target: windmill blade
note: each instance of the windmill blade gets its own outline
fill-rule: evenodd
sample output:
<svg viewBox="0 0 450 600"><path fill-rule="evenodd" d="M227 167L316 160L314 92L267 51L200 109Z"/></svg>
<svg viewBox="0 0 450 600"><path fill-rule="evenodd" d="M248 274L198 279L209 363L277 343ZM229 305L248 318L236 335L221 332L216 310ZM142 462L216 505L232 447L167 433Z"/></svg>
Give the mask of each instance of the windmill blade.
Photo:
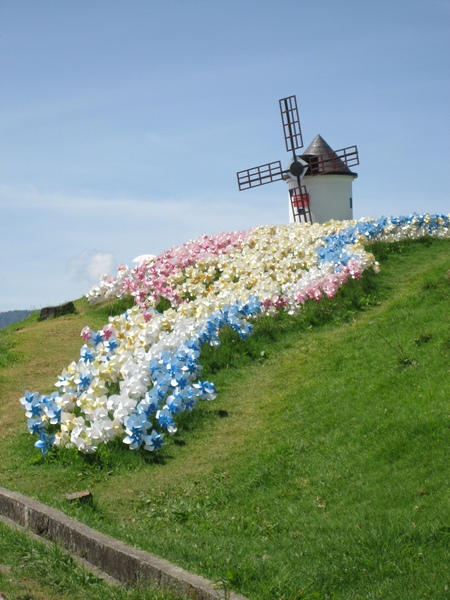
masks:
<svg viewBox="0 0 450 600"><path fill-rule="evenodd" d="M316 175L348 170L350 166L355 166L359 164L359 160L358 151L356 146L352 146L315 156L310 156L309 161L310 175Z"/></svg>
<svg viewBox="0 0 450 600"><path fill-rule="evenodd" d="M310 208L310 198L307 189L304 185L300 185L299 187L290 189L289 191L294 222L307 223L312 223L312 218Z"/></svg>
<svg viewBox="0 0 450 600"><path fill-rule="evenodd" d="M297 106L296 98L295 96L291 96L279 100L280 109L282 120L286 146L286 150L294 152L294 150L303 147L303 143Z"/></svg>
<svg viewBox="0 0 450 600"><path fill-rule="evenodd" d="M245 170L241 171L237 173L238 185L240 191L270 183L279 180L283 178L283 173L281 163L280 161L276 161Z"/></svg>

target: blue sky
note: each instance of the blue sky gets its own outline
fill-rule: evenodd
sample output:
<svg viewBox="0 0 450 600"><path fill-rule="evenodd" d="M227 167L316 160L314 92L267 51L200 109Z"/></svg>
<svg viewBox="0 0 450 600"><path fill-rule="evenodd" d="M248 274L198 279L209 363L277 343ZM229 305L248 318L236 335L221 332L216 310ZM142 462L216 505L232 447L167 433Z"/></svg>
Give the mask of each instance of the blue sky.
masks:
<svg viewBox="0 0 450 600"><path fill-rule="evenodd" d="M296 94L305 147L319 132L334 149L357 144L361 158L353 188L354 217L408 214L412 212L450 213L450 0L323 0L316 2L277 0L76 0L14 0L0 5L0 310L39 308L82 297L104 271L115 273L116 266L144 253L156 254L199 235L288 222L287 191L283 181L239 193L236 181L236 171L277 160L287 163L277 99Z"/></svg>

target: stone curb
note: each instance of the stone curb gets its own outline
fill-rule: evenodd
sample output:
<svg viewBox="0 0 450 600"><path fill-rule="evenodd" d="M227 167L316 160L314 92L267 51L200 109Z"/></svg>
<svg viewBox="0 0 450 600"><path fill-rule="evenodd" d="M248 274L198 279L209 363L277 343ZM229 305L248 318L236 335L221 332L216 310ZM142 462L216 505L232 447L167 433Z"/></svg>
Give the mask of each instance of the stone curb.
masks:
<svg viewBox="0 0 450 600"><path fill-rule="evenodd" d="M124 583L130 583L147 580L163 588L168 588L193 600L218 600L224 598L224 591L215 589L210 581L200 576L192 574L154 555L132 547L96 531L56 510L21 494L0 487L0 514L8 519L48 540L60 542L63 547L84 559L111 577ZM230 591L226 596L231 600L248 600L243 596Z"/></svg>
<svg viewBox="0 0 450 600"><path fill-rule="evenodd" d="M124 584L101 570L78 555L70 552L66 549L61 547L62 551L70 555L72 559L84 569L90 572L91 574L104 581L111 586L122 587ZM44 538L23 527L10 519L0 514L0 522L12 529L15 529L23 533L32 539L46 546L51 546L54 542L46 538ZM2 565L0 565L0 574L2 569ZM3 568L9 569L8 567L3 565ZM3 598L0 594L0 600Z"/></svg>

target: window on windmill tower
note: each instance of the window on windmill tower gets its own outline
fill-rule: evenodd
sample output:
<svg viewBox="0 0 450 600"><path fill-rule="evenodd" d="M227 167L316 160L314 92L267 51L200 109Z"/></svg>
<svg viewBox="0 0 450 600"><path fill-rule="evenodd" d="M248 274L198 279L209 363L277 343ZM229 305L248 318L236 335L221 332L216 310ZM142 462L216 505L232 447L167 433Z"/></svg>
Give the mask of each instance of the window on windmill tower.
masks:
<svg viewBox="0 0 450 600"><path fill-rule="evenodd" d="M310 174L312 175L319 174L319 161L317 156L312 156L309 158Z"/></svg>
<svg viewBox="0 0 450 600"><path fill-rule="evenodd" d="M349 200L350 202L350 208L352 209L353 208L352 203L352 198L351 196Z"/></svg>

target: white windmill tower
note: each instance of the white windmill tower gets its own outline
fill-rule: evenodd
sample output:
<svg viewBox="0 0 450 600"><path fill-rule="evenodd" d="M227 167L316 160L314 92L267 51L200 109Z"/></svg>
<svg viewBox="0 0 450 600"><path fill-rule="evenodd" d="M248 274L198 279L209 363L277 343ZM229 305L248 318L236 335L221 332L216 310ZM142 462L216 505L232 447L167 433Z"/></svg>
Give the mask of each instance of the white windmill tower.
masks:
<svg viewBox="0 0 450 600"><path fill-rule="evenodd" d="M359 164L358 152L356 146L352 146L334 151L319 134L302 154L298 156L295 151L303 147L302 138L295 95L279 100L286 146L286 150L292 152L292 160L284 171L279 160L237 173L238 185L240 190L258 186L282 179L289 185L290 222L321 223L333 219L342 220L351 219L353 214L352 182L358 176L348 168Z"/></svg>

